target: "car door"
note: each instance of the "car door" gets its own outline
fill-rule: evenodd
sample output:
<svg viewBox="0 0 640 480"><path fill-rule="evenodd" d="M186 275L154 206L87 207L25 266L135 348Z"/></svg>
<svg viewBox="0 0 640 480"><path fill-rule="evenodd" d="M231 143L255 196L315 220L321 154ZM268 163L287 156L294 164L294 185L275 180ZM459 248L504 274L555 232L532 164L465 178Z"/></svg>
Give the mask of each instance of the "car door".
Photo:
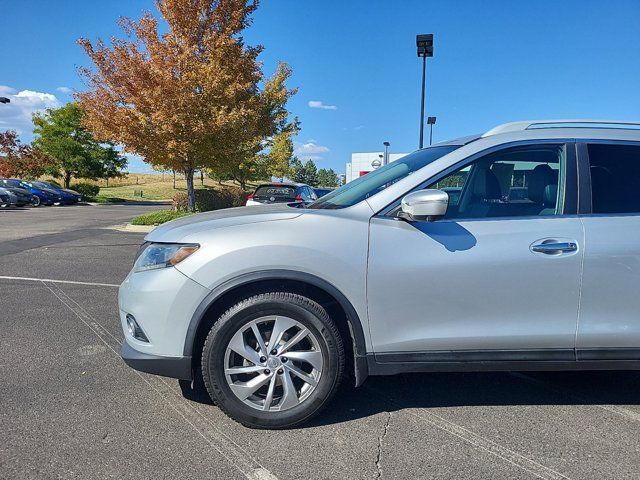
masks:
<svg viewBox="0 0 640 480"><path fill-rule="evenodd" d="M640 293L640 143L616 142L590 142L580 145L581 163L589 173L591 213L583 217L585 232L585 253L579 324L576 349L579 360L640 360L640 315L638 311L638 297Z"/></svg>
<svg viewBox="0 0 640 480"><path fill-rule="evenodd" d="M445 218L434 222L409 222L396 218L394 207L370 220L370 241L367 280L367 295L371 337L377 362L412 362L486 360L575 360L575 340L584 229L576 214L576 159L574 143L556 141L505 147L475 156L426 182L421 188L437 188L450 191L451 200ZM527 190L527 195L511 195L511 188Z"/></svg>

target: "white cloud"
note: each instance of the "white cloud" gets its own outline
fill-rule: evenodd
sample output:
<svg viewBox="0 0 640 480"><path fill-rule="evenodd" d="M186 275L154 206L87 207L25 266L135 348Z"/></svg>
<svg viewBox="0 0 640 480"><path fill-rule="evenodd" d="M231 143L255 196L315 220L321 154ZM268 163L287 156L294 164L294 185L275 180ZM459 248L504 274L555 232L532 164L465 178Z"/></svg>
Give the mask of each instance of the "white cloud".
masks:
<svg viewBox="0 0 640 480"><path fill-rule="evenodd" d="M329 148L325 146L319 144L314 141L310 141L305 143L296 143L294 150L294 155L298 156L302 160L306 160L310 159L314 160L318 160L322 159L322 155L329 152Z"/></svg>
<svg viewBox="0 0 640 480"><path fill-rule="evenodd" d="M55 88L57 89L55 90L64 94L70 94L72 93L72 89L68 87L64 86L63 86Z"/></svg>
<svg viewBox="0 0 640 480"><path fill-rule="evenodd" d="M328 110L337 110L338 107L334 105L327 105L322 102L323 101L316 100L312 100L307 103L310 108L314 108Z"/></svg>
<svg viewBox="0 0 640 480"><path fill-rule="evenodd" d="M0 104L0 131L9 130L15 130L21 135L24 142L31 141L33 127L32 120L32 114L47 108L56 108L62 105L54 94L27 90L17 91L9 86L0 86L0 95L10 99L10 103L6 104Z"/></svg>
<svg viewBox="0 0 640 480"><path fill-rule="evenodd" d="M366 127L363 125L359 125L357 126L353 129L357 131L362 129Z"/></svg>

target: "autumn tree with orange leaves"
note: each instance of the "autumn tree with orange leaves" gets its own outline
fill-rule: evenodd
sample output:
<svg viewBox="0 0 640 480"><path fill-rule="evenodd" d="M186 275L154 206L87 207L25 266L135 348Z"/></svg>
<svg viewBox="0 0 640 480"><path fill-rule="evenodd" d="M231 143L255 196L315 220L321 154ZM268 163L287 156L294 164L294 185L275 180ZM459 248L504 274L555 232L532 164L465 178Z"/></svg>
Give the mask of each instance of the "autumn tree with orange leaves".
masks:
<svg viewBox="0 0 640 480"><path fill-rule="evenodd" d="M44 174L53 163L52 159L40 150L29 145L21 143L15 131L8 130L0 133L0 177L14 177L31 179L36 178Z"/></svg>
<svg viewBox="0 0 640 480"><path fill-rule="evenodd" d="M119 20L127 39L113 39L109 47L101 39L94 43L87 39L78 40L94 64L94 68L80 68L80 75L86 79L89 90L76 95L85 111L85 124L97 138L118 142L127 152L138 154L151 164L184 172L187 180L189 211L194 211L194 171L205 167L214 171L230 171L238 164L255 155L265 140L290 126L286 102L294 92L285 86L292 71L284 64L280 64L272 78L265 78L258 58L263 46L247 46L240 34L250 23L259 2L243 0L157 0L156 6L166 26L147 11L138 22L125 18ZM253 151L247 152L247 145L251 145Z"/></svg>

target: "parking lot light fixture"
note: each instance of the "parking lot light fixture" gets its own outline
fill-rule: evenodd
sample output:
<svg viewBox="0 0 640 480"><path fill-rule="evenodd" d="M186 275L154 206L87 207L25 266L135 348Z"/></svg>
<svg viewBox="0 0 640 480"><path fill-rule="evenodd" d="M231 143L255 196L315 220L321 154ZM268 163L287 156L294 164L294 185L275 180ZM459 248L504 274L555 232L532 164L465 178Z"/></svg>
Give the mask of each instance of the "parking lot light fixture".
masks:
<svg viewBox="0 0 640 480"><path fill-rule="evenodd" d="M10 99L6 97L0 97L0 103L1 103L5 104L10 103Z"/></svg>
<svg viewBox="0 0 640 480"><path fill-rule="evenodd" d="M417 56L423 60L422 69L422 82L420 122L420 131L419 148L423 148L424 113L425 107L425 94L426 72L426 57L433 57L433 34L420 34L416 36Z"/></svg>
<svg viewBox="0 0 640 480"><path fill-rule="evenodd" d="M436 122L436 118L435 116L431 116L427 118L427 124L430 125L430 134L429 145L432 145L432 140L433 128L433 124L434 126Z"/></svg>
<svg viewBox="0 0 640 480"><path fill-rule="evenodd" d="M389 150L390 142L386 141L382 143L383 144L385 148L384 155L383 164L386 165L389 163Z"/></svg>

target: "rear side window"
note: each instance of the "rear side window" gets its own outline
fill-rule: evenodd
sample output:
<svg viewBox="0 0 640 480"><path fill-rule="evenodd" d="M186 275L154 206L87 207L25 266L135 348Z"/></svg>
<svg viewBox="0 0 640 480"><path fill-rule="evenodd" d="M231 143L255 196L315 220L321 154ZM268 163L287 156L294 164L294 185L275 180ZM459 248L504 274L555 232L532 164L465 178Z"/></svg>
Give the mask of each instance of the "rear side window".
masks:
<svg viewBox="0 0 640 480"><path fill-rule="evenodd" d="M640 146L626 145L589 144L588 149L592 189L592 213L640 213Z"/></svg>
<svg viewBox="0 0 640 480"><path fill-rule="evenodd" d="M276 186L264 185L258 187L254 193L254 197L263 198L269 198L273 197L276 199L287 199L294 200L296 196L296 191L295 187L291 186Z"/></svg>

